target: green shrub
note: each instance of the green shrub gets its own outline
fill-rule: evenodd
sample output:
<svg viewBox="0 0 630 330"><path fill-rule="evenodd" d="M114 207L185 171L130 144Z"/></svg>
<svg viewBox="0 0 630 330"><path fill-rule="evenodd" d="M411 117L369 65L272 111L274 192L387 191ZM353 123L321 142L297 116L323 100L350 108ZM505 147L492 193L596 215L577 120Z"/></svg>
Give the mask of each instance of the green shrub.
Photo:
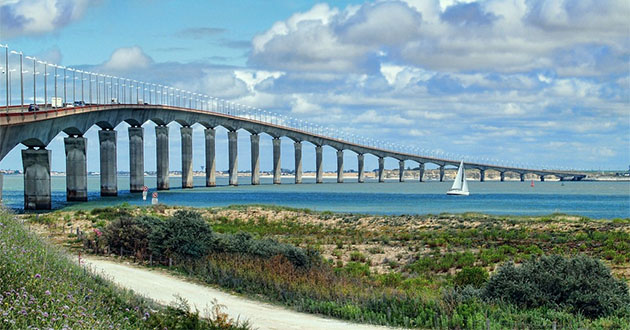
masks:
<svg viewBox="0 0 630 330"><path fill-rule="evenodd" d="M285 257L296 266L303 267L309 266L313 260L319 260L319 254L313 250L304 250L295 246L278 242L272 239L254 239L250 233L244 232L240 232L235 234L228 234L218 235L212 250L214 252L238 253L265 258L270 258L280 254Z"/></svg>
<svg viewBox="0 0 630 330"><path fill-rule="evenodd" d="M162 220L152 217L146 216L134 218L127 216L123 216L109 223L103 230L103 236L113 253L119 253L120 249L123 248L123 254L133 254L142 259L146 257L151 252L149 247L151 234L159 225Z"/></svg>
<svg viewBox="0 0 630 330"><path fill-rule="evenodd" d="M215 240L215 236L209 224L204 220L199 212L186 210L178 211L167 221L153 230L150 237L150 249L160 256L173 257L180 259L200 258L210 252Z"/></svg>
<svg viewBox="0 0 630 330"><path fill-rule="evenodd" d="M350 260L353 261L361 262L365 262L367 259L365 256L365 255L358 251L352 251L350 255Z"/></svg>
<svg viewBox="0 0 630 330"><path fill-rule="evenodd" d="M488 273L485 268L479 267L465 267L455 275L454 282L456 286L461 287L469 285L474 287L479 288L485 284L489 277Z"/></svg>
<svg viewBox="0 0 630 330"><path fill-rule="evenodd" d="M483 291L483 297L487 299L500 300L511 303L521 307L532 308L538 307L565 308L592 318L611 315L618 312L630 315L630 294L626 283L613 277L609 269L601 261L585 256L580 256L573 258L565 258L561 256L544 256L537 259L531 259L518 266L510 262L500 267L496 274L491 277Z"/></svg>

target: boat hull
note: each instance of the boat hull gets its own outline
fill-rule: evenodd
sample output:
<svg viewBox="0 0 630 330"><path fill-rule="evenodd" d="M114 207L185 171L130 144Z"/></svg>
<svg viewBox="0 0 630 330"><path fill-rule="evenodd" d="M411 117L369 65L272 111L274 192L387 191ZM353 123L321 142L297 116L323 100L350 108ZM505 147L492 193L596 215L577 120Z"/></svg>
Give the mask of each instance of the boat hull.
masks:
<svg viewBox="0 0 630 330"><path fill-rule="evenodd" d="M447 195L453 195L468 196L469 194L469 192L468 191L454 190L449 190L447 193Z"/></svg>

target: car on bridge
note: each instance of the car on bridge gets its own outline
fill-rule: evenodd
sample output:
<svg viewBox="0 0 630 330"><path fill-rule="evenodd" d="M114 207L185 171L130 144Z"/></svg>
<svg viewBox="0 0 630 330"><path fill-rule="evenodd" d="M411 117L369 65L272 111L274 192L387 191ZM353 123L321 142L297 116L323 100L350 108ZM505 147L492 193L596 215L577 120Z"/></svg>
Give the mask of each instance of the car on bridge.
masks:
<svg viewBox="0 0 630 330"><path fill-rule="evenodd" d="M39 111L39 106L35 104L30 104L28 108L28 111Z"/></svg>
<svg viewBox="0 0 630 330"><path fill-rule="evenodd" d="M81 107L86 106L86 103L83 101L74 101L74 104L72 104L76 107Z"/></svg>

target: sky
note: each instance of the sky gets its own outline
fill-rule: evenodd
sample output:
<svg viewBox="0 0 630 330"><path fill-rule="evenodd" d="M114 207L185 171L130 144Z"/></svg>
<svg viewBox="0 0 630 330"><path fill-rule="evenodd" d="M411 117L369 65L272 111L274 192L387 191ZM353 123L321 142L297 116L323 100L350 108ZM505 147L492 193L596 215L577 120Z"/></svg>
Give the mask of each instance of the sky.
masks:
<svg viewBox="0 0 630 330"><path fill-rule="evenodd" d="M272 111L356 135L424 149L428 155L531 167L589 169L627 169L630 162L630 7L629 1L563 0L549 1L525 0L487 1L421 0L331 1L288 1L26 0L0 0L0 43L51 63L181 88ZM170 123L170 170L181 169L179 123ZM155 170L155 140L152 123L145 123L145 169ZM85 135L88 140L88 171L99 171L97 128L93 127ZM127 125L118 125L118 170L128 170ZM47 146L52 150L52 170L64 171L63 132ZM217 129L217 170L227 170L227 130ZM249 170L249 134L239 130L239 170ZM271 170L271 137L264 134L261 140L261 170ZM0 162L1 169L21 169L20 145ZM293 168L293 142L283 138L282 168ZM324 170L333 170L337 164L334 149L324 148ZM314 147L304 145L304 170L314 170ZM357 169L356 155L348 150L343 159L345 169ZM194 149L194 170L199 170L204 163L204 148ZM203 145L203 127L194 125L195 145ZM377 158L366 156L366 169L377 168ZM398 168L397 160L386 159L386 168ZM10 66L14 68L18 58L12 54ZM20 99L12 86L12 100ZM409 160L407 167L418 166Z"/></svg>

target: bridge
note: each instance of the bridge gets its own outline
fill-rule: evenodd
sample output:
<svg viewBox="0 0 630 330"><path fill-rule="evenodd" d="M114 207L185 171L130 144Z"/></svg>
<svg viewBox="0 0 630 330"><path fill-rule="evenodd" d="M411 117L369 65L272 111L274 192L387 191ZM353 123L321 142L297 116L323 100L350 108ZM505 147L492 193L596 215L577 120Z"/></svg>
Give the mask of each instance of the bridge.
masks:
<svg viewBox="0 0 630 330"><path fill-rule="evenodd" d="M37 78L33 75L33 100L38 100L37 93L44 94L41 103L29 106L24 103L24 77L20 78L21 100L19 105L11 105L9 74L5 75L6 103L0 109L0 160L20 143L27 148L21 151L24 171L24 209L51 209L50 162L51 152L45 148L61 131L68 135L64 140L66 159L66 184L68 201L87 201L87 187L86 138L82 135L95 124L99 127L100 165L100 192L102 196L116 196L118 192L117 177L117 143L115 127L124 122L129 125L130 192L141 192L144 185L144 123L151 121L156 124L157 190L169 190L169 146L168 139L169 123L176 122L180 125L182 162L182 188L193 188L192 149L192 125L197 123L204 126L206 186L210 187L216 184L215 129L220 126L228 130L229 185L238 185L238 132L244 131L250 134L251 161L251 185L260 184L260 134L265 133L273 137L273 184L279 184L281 175L281 136L294 141L295 167L295 184L302 183L302 145L306 141L316 148L316 183L323 183L323 146L329 146L337 150L337 183L344 183L344 151L349 150L357 154L359 184L365 181L364 157L369 154L378 158L378 182L384 182L384 159L388 157L399 160L399 181L404 181L405 161L416 162L419 166L419 181L423 182L425 164L430 163L439 166L439 179L443 182L445 166L459 166L460 160L422 155L386 147L369 139L339 137L321 126L307 125L300 121L251 107L240 105L198 93L194 93L165 86L67 68L41 62L32 57L34 73L38 62L44 72L51 66L54 70L54 99L58 100L57 69L63 69L63 104L48 102L48 83L46 73L42 79L43 87L37 88ZM518 174L522 182L529 173L537 174L542 182L549 175L565 180L581 180L587 175L577 172L495 165L478 162L467 162L464 167L479 171L481 181L485 181L485 171L490 170L498 171L503 182L507 171ZM68 101L66 78L72 78L72 100L82 100L75 105ZM81 94L77 97L76 73L80 74ZM8 47L5 68L9 68ZM67 76L67 70L72 70L73 76ZM19 52L22 73L22 56Z"/></svg>

